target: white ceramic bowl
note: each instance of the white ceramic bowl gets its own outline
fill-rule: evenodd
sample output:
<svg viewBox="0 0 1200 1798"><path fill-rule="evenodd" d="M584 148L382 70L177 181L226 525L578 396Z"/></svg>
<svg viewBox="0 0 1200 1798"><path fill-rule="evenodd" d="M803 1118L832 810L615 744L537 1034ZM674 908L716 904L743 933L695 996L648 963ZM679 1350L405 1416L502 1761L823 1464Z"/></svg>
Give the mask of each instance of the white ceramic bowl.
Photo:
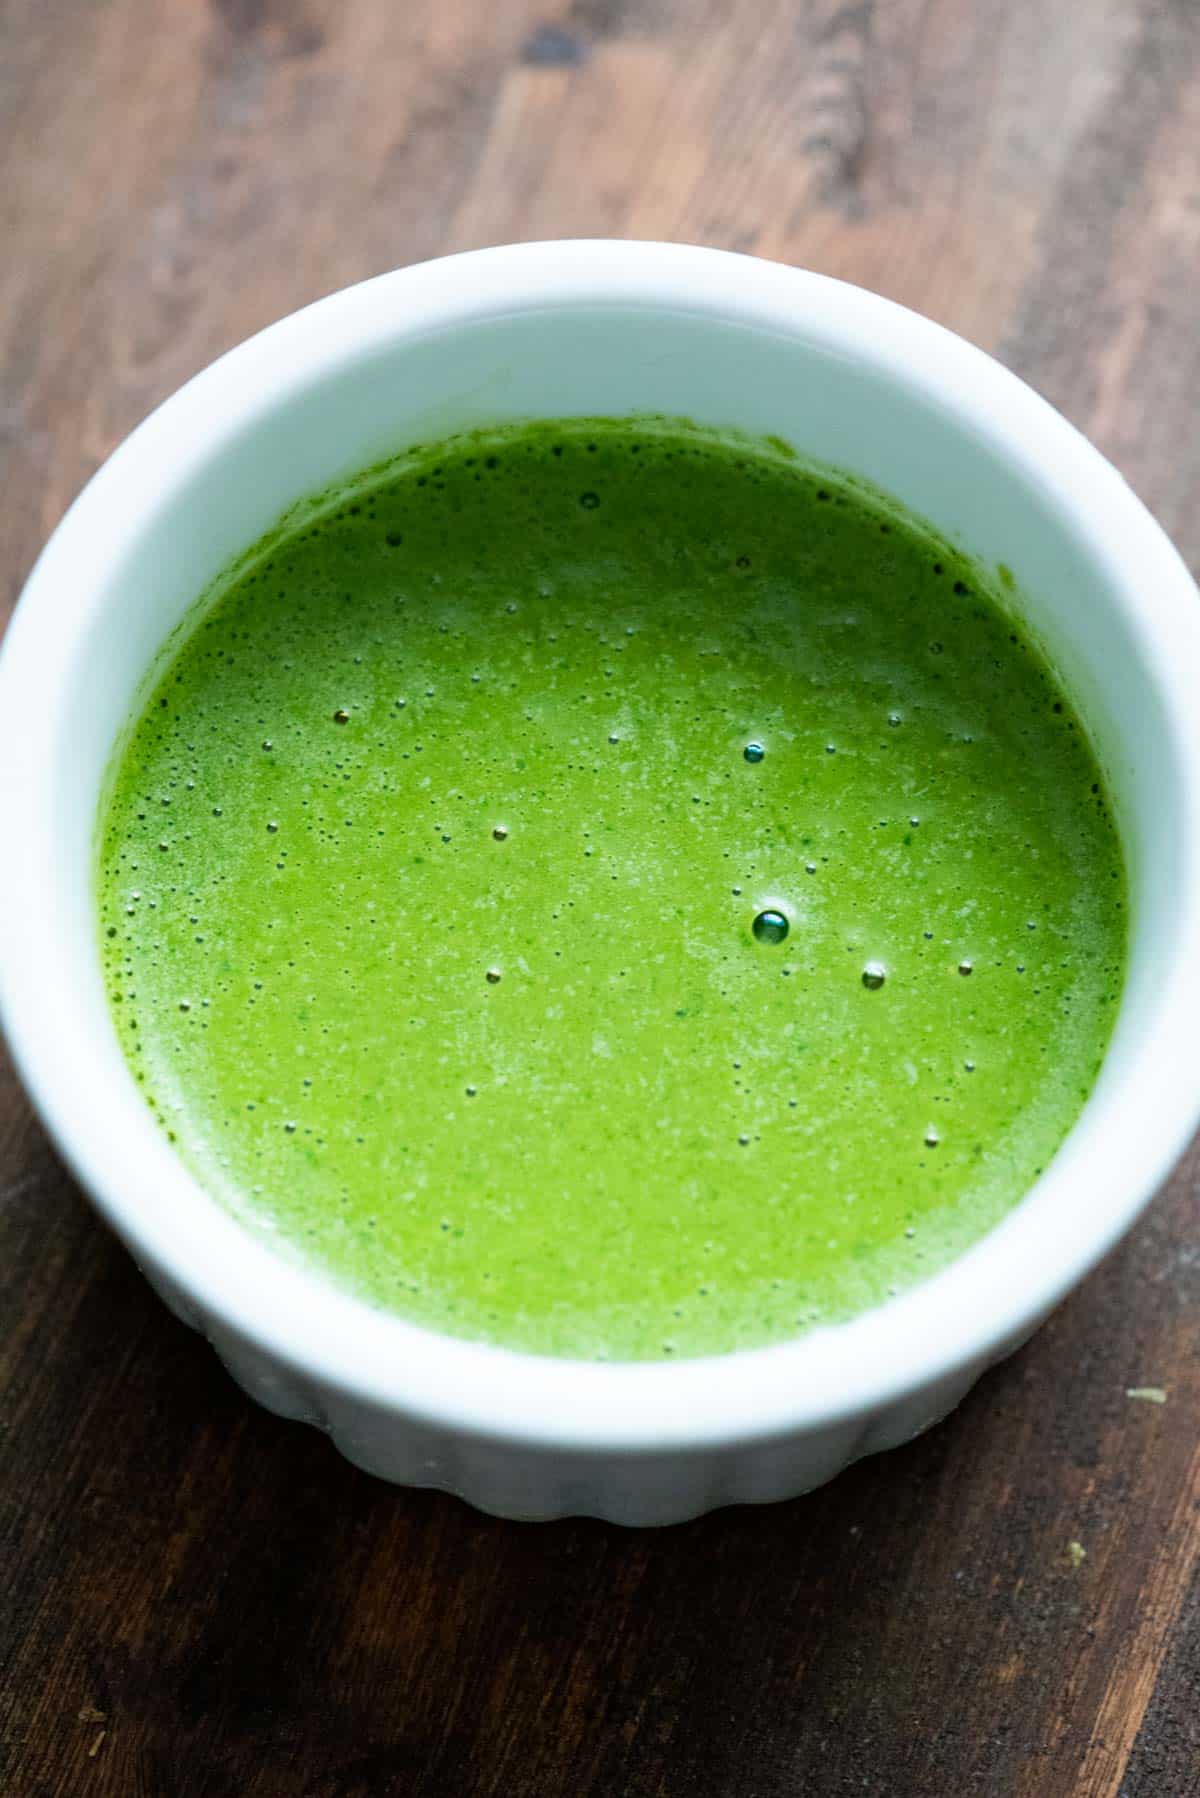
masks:
<svg viewBox="0 0 1200 1798"><path fill-rule="evenodd" d="M390 1480L447 1488L496 1513L529 1519L582 1511L630 1523L674 1521L723 1503L782 1498L826 1480L854 1457L904 1441L952 1408L985 1366L1017 1345L1129 1226L1185 1146L1200 1111L1194 1044L1200 997L1200 615L1197 591L1167 539L1116 473L1056 412L991 359L934 325L871 294L810 274L709 250L645 243L569 242L490 250L406 269L329 297L234 349L164 404L105 464L60 525L31 576L0 656L0 1006L11 1046L32 1098L67 1161L171 1308L205 1333L244 1389L275 1411L322 1424L349 1458ZM1025 616L1080 705L1113 788L1131 869L1132 945L1127 990L1099 1085L1066 1143L1025 1201L969 1253L915 1290L847 1323L768 1349L676 1364L597 1365L537 1358L439 1336L372 1309L252 1240L192 1179L157 1128L121 1058L101 987L91 865L98 791L115 739L154 655L205 583L295 500L410 442L505 418L651 410L788 438L801 452L863 474L976 554L1014 570Z"/></svg>

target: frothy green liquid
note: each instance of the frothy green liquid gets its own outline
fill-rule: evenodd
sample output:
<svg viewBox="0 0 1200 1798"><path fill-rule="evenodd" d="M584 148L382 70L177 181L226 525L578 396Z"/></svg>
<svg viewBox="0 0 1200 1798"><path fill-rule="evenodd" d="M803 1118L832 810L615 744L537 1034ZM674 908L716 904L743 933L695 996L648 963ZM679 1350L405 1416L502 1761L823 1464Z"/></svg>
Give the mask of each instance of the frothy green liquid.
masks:
<svg viewBox="0 0 1200 1798"><path fill-rule="evenodd" d="M245 558L166 665L122 751L102 831L99 890L104 959L120 1041L149 1101L194 1173L246 1223L372 1300L442 1331L550 1354L618 1358L705 1354L774 1341L868 1307L939 1268L1004 1216L1054 1154L1089 1092L1109 1035L1125 966L1124 868L1098 771L1070 703L969 562L862 490L771 452L676 427L577 421L505 430L415 453L305 514Z"/></svg>

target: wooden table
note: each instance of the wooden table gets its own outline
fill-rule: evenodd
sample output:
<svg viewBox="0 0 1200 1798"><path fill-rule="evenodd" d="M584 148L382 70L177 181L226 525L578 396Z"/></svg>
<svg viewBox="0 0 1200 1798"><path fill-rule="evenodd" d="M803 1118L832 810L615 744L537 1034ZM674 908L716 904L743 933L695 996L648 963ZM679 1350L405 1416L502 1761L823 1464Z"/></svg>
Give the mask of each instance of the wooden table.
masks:
<svg viewBox="0 0 1200 1798"><path fill-rule="evenodd" d="M934 1433L797 1502L649 1535L587 1522L512 1527L437 1495L393 1490L351 1470L316 1432L266 1417L235 1389L207 1349L161 1309L65 1177L8 1069L0 1070L0 1727L0 1786L14 1798L408 1798L811 1798L856 1793L891 1798L1187 1798L1200 1792L1200 1250L1195 1149L1140 1228L1034 1340ZM695 239L804 263L885 290L988 346L1042 389L1111 454L1193 559L1200 558L1200 11L1193 0L350 0L5 0L0 9L0 411L2 604L13 600L41 542L96 464L152 405L229 344L327 289L447 249L533 236L614 234Z"/></svg>

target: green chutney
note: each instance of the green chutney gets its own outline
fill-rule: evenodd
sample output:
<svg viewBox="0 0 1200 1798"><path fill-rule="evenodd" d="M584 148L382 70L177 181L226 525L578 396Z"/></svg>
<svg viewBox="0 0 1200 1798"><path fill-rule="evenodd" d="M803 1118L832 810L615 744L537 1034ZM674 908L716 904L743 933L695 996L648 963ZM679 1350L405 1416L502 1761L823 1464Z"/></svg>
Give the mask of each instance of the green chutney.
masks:
<svg viewBox="0 0 1200 1798"><path fill-rule="evenodd" d="M1054 1155L1093 1086L1120 997L1127 937L1123 859L1100 772L1070 702L981 569L876 494L786 452L665 422L576 420L494 430L415 451L294 512L195 607L120 749L101 822L98 893L105 970L118 1037L149 1103L197 1179L252 1230L366 1299L440 1331L543 1354L619 1360L700 1355L771 1343L859 1312L938 1270L1005 1216Z"/></svg>

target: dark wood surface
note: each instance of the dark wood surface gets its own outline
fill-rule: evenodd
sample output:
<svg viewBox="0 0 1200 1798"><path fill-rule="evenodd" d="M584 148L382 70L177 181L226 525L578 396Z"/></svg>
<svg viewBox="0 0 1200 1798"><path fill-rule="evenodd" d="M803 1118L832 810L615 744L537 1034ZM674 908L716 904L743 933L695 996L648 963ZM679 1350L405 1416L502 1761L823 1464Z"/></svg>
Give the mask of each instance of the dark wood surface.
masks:
<svg viewBox="0 0 1200 1798"><path fill-rule="evenodd" d="M1195 1149L1136 1233L1036 1337L934 1433L800 1501L649 1535L587 1522L512 1527L441 1496L392 1490L343 1464L323 1437L252 1408L201 1343L162 1311L58 1166L10 1071L0 1064L0 1784L14 1798L461 1798L862 1798L1193 1798L1200 1790L1200 1246ZM368 274L453 247L568 233L669 236L752 250L851 277L919 307L995 351L1042 389L1114 457L1194 562L1200 561L1200 8L1192 0L282 0L6 0L0 6L0 614L15 597L40 543L95 465L151 406L219 351L299 303Z"/></svg>

